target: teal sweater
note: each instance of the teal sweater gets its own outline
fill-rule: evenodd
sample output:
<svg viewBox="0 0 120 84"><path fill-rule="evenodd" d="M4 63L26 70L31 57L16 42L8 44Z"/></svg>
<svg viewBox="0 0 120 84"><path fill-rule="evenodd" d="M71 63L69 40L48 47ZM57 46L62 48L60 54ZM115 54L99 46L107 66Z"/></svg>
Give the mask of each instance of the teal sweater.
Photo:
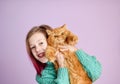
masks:
<svg viewBox="0 0 120 84"><path fill-rule="evenodd" d="M38 83L39 84L70 84L69 80L69 76L67 68L59 68L57 72L55 69L53 63L49 62L47 62L47 66L45 68L41 73L41 76L37 74L36 76L36 80ZM99 78L101 74L101 69L102 71L101 65L96 59L94 56L91 56L87 54L82 50L78 50L77 49L76 54L79 60L82 64L84 69L87 73L89 77L90 77L93 82Z"/></svg>

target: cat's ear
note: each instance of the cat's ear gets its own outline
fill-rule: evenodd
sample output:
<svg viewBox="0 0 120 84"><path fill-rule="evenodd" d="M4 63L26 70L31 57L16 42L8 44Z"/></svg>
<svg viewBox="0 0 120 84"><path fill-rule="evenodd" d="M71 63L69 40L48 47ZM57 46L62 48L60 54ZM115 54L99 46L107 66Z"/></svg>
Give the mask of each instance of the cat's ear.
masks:
<svg viewBox="0 0 120 84"><path fill-rule="evenodd" d="M66 24L65 24L61 26L61 28L66 29L67 28Z"/></svg>
<svg viewBox="0 0 120 84"><path fill-rule="evenodd" d="M46 30L47 34L49 35L53 32L51 30Z"/></svg>

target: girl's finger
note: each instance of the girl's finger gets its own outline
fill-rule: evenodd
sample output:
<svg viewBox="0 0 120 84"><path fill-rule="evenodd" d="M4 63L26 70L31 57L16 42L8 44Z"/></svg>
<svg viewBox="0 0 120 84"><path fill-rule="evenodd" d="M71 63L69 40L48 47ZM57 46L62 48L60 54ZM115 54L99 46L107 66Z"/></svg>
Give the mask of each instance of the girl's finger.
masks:
<svg viewBox="0 0 120 84"><path fill-rule="evenodd" d="M57 56L59 52L57 51L55 54L55 56Z"/></svg>
<svg viewBox="0 0 120 84"><path fill-rule="evenodd" d="M68 51L68 49L60 49L60 51Z"/></svg>
<svg viewBox="0 0 120 84"><path fill-rule="evenodd" d="M60 48L66 48L68 46L57 46Z"/></svg>
<svg viewBox="0 0 120 84"><path fill-rule="evenodd" d="M61 46L58 48L63 49L67 49L68 50L69 49L68 46Z"/></svg>

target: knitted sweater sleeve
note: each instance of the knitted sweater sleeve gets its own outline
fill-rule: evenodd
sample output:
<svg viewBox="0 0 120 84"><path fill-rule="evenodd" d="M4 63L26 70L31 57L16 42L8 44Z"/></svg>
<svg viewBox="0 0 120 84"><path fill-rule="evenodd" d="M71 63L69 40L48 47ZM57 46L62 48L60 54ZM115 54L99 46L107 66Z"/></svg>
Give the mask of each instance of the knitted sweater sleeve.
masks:
<svg viewBox="0 0 120 84"><path fill-rule="evenodd" d="M87 73L90 78L91 78L93 82L99 78L100 77L102 68L100 62L93 56L91 56L86 53L82 50L78 50L77 49L76 54L79 60L83 66L84 69Z"/></svg>
<svg viewBox="0 0 120 84"><path fill-rule="evenodd" d="M53 76L54 77L49 76L45 77L41 77L38 75L37 74L36 79L38 83L39 84L70 84L69 81L68 71L67 68L59 68L57 72L57 75L54 75L51 73ZM58 77L55 77L56 76Z"/></svg>
<svg viewBox="0 0 120 84"><path fill-rule="evenodd" d="M55 79L55 82L58 84L70 84L69 81L68 71L67 68L59 68L58 70L57 79Z"/></svg>

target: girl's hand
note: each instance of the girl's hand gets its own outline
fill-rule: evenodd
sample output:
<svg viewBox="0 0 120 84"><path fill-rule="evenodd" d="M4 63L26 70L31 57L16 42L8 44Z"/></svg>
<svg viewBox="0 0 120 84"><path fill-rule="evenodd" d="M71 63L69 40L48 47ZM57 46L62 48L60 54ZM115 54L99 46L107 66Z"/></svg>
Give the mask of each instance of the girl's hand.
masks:
<svg viewBox="0 0 120 84"><path fill-rule="evenodd" d="M61 52L57 51L56 54L56 59L58 63L59 67L60 68L65 67L64 61L65 62L63 54Z"/></svg>
<svg viewBox="0 0 120 84"><path fill-rule="evenodd" d="M59 46L61 52L62 51L68 51L68 50L72 52L78 51L77 50L77 48L73 46L69 45L64 45L66 46Z"/></svg>

